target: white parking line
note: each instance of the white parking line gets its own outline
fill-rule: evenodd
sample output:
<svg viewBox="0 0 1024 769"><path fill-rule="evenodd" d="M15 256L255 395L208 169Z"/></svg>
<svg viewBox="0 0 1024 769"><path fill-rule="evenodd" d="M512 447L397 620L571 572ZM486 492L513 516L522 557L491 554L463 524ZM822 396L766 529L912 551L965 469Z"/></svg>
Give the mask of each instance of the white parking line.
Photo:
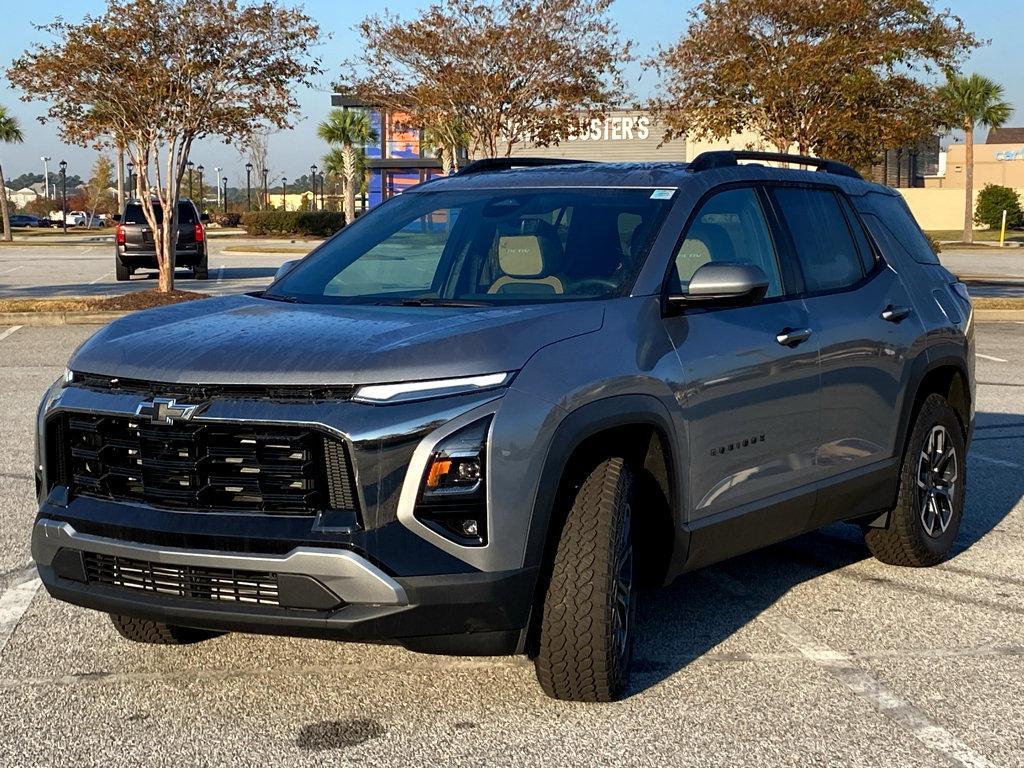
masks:
<svg viewBox="0 0 1024 769"><path fill-rule="evenodd" d="M223 282L223 273L226 265L221 264L218 270L218 274L216 283L219 285Z"/></svg>
<svg viewBox="0 0 1024 769"><path fill-rule="evenodd" d="M13 326L0 333L0 341L6 339L24 326L18 325L17 326Z"/></svg>
<svg viewBox="0 0 1024 769"><path fill-rule="evenodd" d="M944 728L930 720L925 713L899 696L858 666L850 655L833 649L820 642L791 618L774 610L765 611L757 607L757 619L784 639L805 658L826 670L845 686L875 708L879 713L907 730L922 744L942 755L953 765L971 767L986 767L991 765L987 759ZM739 581L725 574L715 574L714 581L738 598L755 606L745 586Z"/></svg>
<svg viewBox="0 0 1024 769"><path fill-rule="evenodd" d="M6 275L18 270L22 269L27 265L21 265L14 267L3 272L2 274Z"/></svg>
<svg viewBox="0 0 1024 769"><path fill-rule="evenodd" d="M1005 359L979 353L976 353L976 357L995 362L1004 363L1009 362Z"/></svg>
<svg viewBox="0 0 1024 769"><path fill-rule="evenodd" d="M28 580L12 587L0 595L0 655L2 653L35 595L41 584L39 577L33 577Z"/></svg>
<svg viewBox="0 0 1024 769"><path fill-rule="evenodd" d="M1006 460L993 457L978 453L972 450L968 455L968 459L974 459L991 464L1016 469L1024 470L1024 465Z"/></svg>
<svg viewBox="0 0 1024 769"><path fill-rule="evenodd" d="M89 282L91 286L100 282L107 278L113 274L113 272L108 272Z"/></svg>

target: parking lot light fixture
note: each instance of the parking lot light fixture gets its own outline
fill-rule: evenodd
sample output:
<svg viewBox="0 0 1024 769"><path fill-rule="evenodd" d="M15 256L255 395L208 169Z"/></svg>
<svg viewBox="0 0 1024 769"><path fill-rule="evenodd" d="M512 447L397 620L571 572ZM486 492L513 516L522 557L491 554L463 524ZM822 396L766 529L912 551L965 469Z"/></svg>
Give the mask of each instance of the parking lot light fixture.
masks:
<svg viewBox="0 0 1024 769"><path fill-rule="evenodd" d="M62 225L63 231L66 235L67 229L67 209L66 186L66 171L67 165L66 161L61 160L59 164L62 189Z"/></svg>
<svg viewBox="0 0 1024 769"><path fill-rule="evenodd" d="M310 187L311 191L311 207L314 212L317 208L316 200L317 184L317 166L314 164L310 166L311 176L311 183Z"/></svg>
<svg viewBox="0 0 1024 769"><path fill-rule="evenodd" d="M253 169L253 165L251 162L247 162L245 166L246 170L246 193L247 211L252 211L251 196L251 173Z"/></svg>
<svg viewBox="0 0 1024 769"><path fill-rule="evenodd" d="M287 211L287 181L286 177L282 176L282 206L283 210Z"/></svg>
<svg viewBox="0 0 1024 769"><path fill-rule="evenodd" d="M270 203L269 190L269 184L268 180L269 174L269 169L265 168L263 170L263 200L262 207L269 207Z"/></svg>
<svg viewBox="0 0 1024 769"><path fill-rule="evenodd" d="M197 167L199 187L199 194L200 200L199 209L201 214L205 211L205 199L203 181L204 166L200 164Z"/></svg>
<svg viewBox="0 0 1024 769"><path fill-rule="evenodd" d="M190 160L186 164L188 171L188 177L189 199L192 200L194 199L193 190L193 176L194 162Z"/></svg>
<svg viewBox="0 0 1024 769"><path fill-rule="evenodd" d="M228 205L227 190L228 178L226 177L222 177L223 199L223 213L227 214L228 210Z"/></svg>
<svg viewBox="0 0 1024 769"><path fill-rule="evenodd" d="M128 172L128 187L130 194L134 195L133 191L135 186L134 181L134 164L130 159L126 165Z"/></svg>
<svg viewBox="0 0 1024 769"><path fill-rule="evenodd" d="M319 175L320 189L320 204L321 210L326 211L325 198L325 174L322 170Z"/></svg>

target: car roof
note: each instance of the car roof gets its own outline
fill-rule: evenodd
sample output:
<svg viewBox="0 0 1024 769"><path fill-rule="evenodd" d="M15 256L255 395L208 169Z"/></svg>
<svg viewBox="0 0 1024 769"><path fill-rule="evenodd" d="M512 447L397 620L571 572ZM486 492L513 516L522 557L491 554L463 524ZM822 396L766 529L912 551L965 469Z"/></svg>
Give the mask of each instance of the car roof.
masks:
<svg viewBox="0 0 1024 769"><path fill-rule="evenodd" d="M696 163L672 162L600 162L556 160L550 165L536 163L538 159L531 159L532 164L523 166L515 165L516 158L508 158L509 167L486 168L478 171L464 171L445 177L437 177L411 189L406 192L482 189L504 189L528 187L679 188L689 185L708 186L735 181L753 180L831 184L856 195L871 191L895 194L891 189L862 179L858 176L827 170L808 170L796 168L783 168L752 163L720 166L691 170L700 166ZM831 164L837 168L842 164Z"/></svg>

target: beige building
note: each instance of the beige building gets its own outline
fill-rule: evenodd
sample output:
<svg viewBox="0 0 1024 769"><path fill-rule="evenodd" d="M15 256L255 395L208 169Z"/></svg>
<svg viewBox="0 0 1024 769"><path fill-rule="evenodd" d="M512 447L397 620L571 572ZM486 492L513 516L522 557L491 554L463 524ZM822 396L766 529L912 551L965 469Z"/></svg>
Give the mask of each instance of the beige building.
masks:
<svg viewBox="0 0 1024 769"><path fill-rule="evenodd" d="M991 129L985 142L974 146L974 186L979 189L987 184L994 184L1015 188L1024 188L1024 128ZM925 188L965 189L965 144L950 144L947 149L944 174L925 178Z"/></svg>

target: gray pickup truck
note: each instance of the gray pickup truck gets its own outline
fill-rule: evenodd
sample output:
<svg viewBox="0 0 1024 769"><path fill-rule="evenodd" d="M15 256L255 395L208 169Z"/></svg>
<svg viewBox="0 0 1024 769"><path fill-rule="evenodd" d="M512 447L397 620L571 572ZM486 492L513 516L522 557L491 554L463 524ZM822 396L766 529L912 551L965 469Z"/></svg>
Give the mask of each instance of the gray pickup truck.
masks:
<svg viewBox="0 0 1024 769"><path fill-rule="evenodd" d="M927 567L946 557L961 525L975 398L972 306L964 286L942 267L899 194L834 161L729 151L700 155L690 164L606 164L517 158L481 161L392 198L289 267L263 292L206 299L132 314L103 328L79 348L38 409L37 514L32 550L47 591L59 599L108 613L122 636L140 642L186 643L230 630L400 644L423 653L529 655L545 692L562 699L604 701L627 693L639 584L662 584L683 573L841 520L861 527L873 555L890 564ZM817 171L752 165L748 160L793 162Z"/></svg>
<svg viewBox="0 0 1024 769"><path fill-rule="evenodd" d="M121 215L115 218L115 276L118 281L128 281L137 269L157 269L156 253L152 230L144 215L142 204L137 200L128 200ZM208 216L201 214L190 199L180 199L178 205L178 233L175 266L190 269L196 279L204 280L208 278L208 256L205 225ZM164 219L161 205L154 201L154 208L158 225Z"/></svg>

